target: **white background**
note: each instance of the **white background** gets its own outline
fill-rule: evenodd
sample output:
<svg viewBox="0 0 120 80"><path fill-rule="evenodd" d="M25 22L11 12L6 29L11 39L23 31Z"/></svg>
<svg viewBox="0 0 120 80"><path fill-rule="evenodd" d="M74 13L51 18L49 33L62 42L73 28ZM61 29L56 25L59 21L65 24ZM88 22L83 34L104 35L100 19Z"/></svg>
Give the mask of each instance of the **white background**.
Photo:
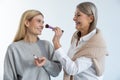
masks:
<svg viewBox="0 0 120 80"><path fill-rule="evenodd" d="M68 49L70 44L70 39L72 35L75 30L75 28L73 20L74 13L76 5L80 3L80 2L87 1L85 0L0 0L0 80L3 80L3 66L4 58L8 45L12 42L18 28L20 18L22 14L25 10L32 9L36 9L40 11L44 14L45 18L45 23L48 23L53 26L57 26L61 27L64 31L64 33L61 40L61 43L66 53ZM120 80L120 65L119 61L120 61L120 38L120 0L87 0L92 2L95 3L98 9L98 22L97 27L101 29L108 46L109 55L106 59L106 69L105 73L104 80ZM48 29L44 29L42 36L40 36L41 39L45 39L51 42L52 42L53 33L52 31ZM62 80L63 72L61 72L59 76L55 78L52 78L52 80Z"/></svg>

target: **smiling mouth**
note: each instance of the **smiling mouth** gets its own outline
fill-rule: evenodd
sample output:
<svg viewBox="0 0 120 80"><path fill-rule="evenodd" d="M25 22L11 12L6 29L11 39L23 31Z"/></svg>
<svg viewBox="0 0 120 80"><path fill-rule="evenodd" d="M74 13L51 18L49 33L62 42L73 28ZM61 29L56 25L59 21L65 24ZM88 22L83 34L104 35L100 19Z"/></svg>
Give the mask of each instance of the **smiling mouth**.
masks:
<svg viewBox="0 0 120 80"><path fill-rule="evenodd" d="M38 28L36 29L42 30L42 28Z"/></svg>
<svg viewBox="0 0 120 80"><path fill-rule="evenodd" d="M80 22L76 22L76 25L80 25L81 23Z"/></svg>

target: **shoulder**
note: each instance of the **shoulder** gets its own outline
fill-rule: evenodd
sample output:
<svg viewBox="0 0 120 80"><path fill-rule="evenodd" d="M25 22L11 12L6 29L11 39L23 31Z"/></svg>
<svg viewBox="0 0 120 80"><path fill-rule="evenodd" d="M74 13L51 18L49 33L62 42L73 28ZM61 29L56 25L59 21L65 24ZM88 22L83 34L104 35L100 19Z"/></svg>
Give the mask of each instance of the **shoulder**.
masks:
<svg viewBox="0 0 120 80"><path fill-rule="evenodd" d="M12 42L8 47L8 49L14 49L20 46L21 44L22 46L22 41L18 41L16 42Z"/></svg>
<svg viewBox="0 0 120 80"><path fill-rule="evenodd" d="M13 55L16 50L17 50L16 47L16 42L13 42L10 44L9 45L7 48L6 55Z"/></svg>
<svg viewBox="0 0 120 80"><path fill-rule="evenodd" d="M39 40L39 43L43 43L45 45L52 45L49 41L45 40Z"/></svg>
<svg viewBox="0 0 120 80"><path fill-rule="evenodd" d="M52 49L53 49L53 47L52 43L48 42L50 41L44 40L39 40L39 43L38 44L45 47L47 50Z"/></svg>

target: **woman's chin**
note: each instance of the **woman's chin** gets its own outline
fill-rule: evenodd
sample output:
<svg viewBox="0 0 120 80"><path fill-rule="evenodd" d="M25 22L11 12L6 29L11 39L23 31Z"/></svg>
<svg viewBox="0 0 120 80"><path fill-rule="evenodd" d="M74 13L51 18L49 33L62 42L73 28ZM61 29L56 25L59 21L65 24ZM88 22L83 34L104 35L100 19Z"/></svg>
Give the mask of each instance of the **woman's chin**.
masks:
<svg viewBox="0 0 120 80"><path fill-rule="evenodd" d="M43 33L39 32L37 33L35 34L37 35L41 35Z"/></svg>
<svg viewBox="0 0 120 80"><path fill-rule="evenodd" d="M76 26L76 30L79 30L79 27Z"/></svg>
<svg viewBox="0 0 120 80"><path fill-rule="evenodd" d="M37 34L39 35L43 34L41 33Z"/></svg>

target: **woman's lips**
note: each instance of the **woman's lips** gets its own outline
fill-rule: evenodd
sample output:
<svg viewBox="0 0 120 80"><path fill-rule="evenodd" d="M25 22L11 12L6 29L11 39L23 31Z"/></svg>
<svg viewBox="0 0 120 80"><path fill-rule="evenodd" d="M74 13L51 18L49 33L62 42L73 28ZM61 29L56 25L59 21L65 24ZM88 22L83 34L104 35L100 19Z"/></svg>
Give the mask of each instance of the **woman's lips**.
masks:
<svg viewBox="0 0 120 80"><path fill-rule="evenodd" d="M81 23L80 22L76 22L76 25L80 25Z"/></svg>

